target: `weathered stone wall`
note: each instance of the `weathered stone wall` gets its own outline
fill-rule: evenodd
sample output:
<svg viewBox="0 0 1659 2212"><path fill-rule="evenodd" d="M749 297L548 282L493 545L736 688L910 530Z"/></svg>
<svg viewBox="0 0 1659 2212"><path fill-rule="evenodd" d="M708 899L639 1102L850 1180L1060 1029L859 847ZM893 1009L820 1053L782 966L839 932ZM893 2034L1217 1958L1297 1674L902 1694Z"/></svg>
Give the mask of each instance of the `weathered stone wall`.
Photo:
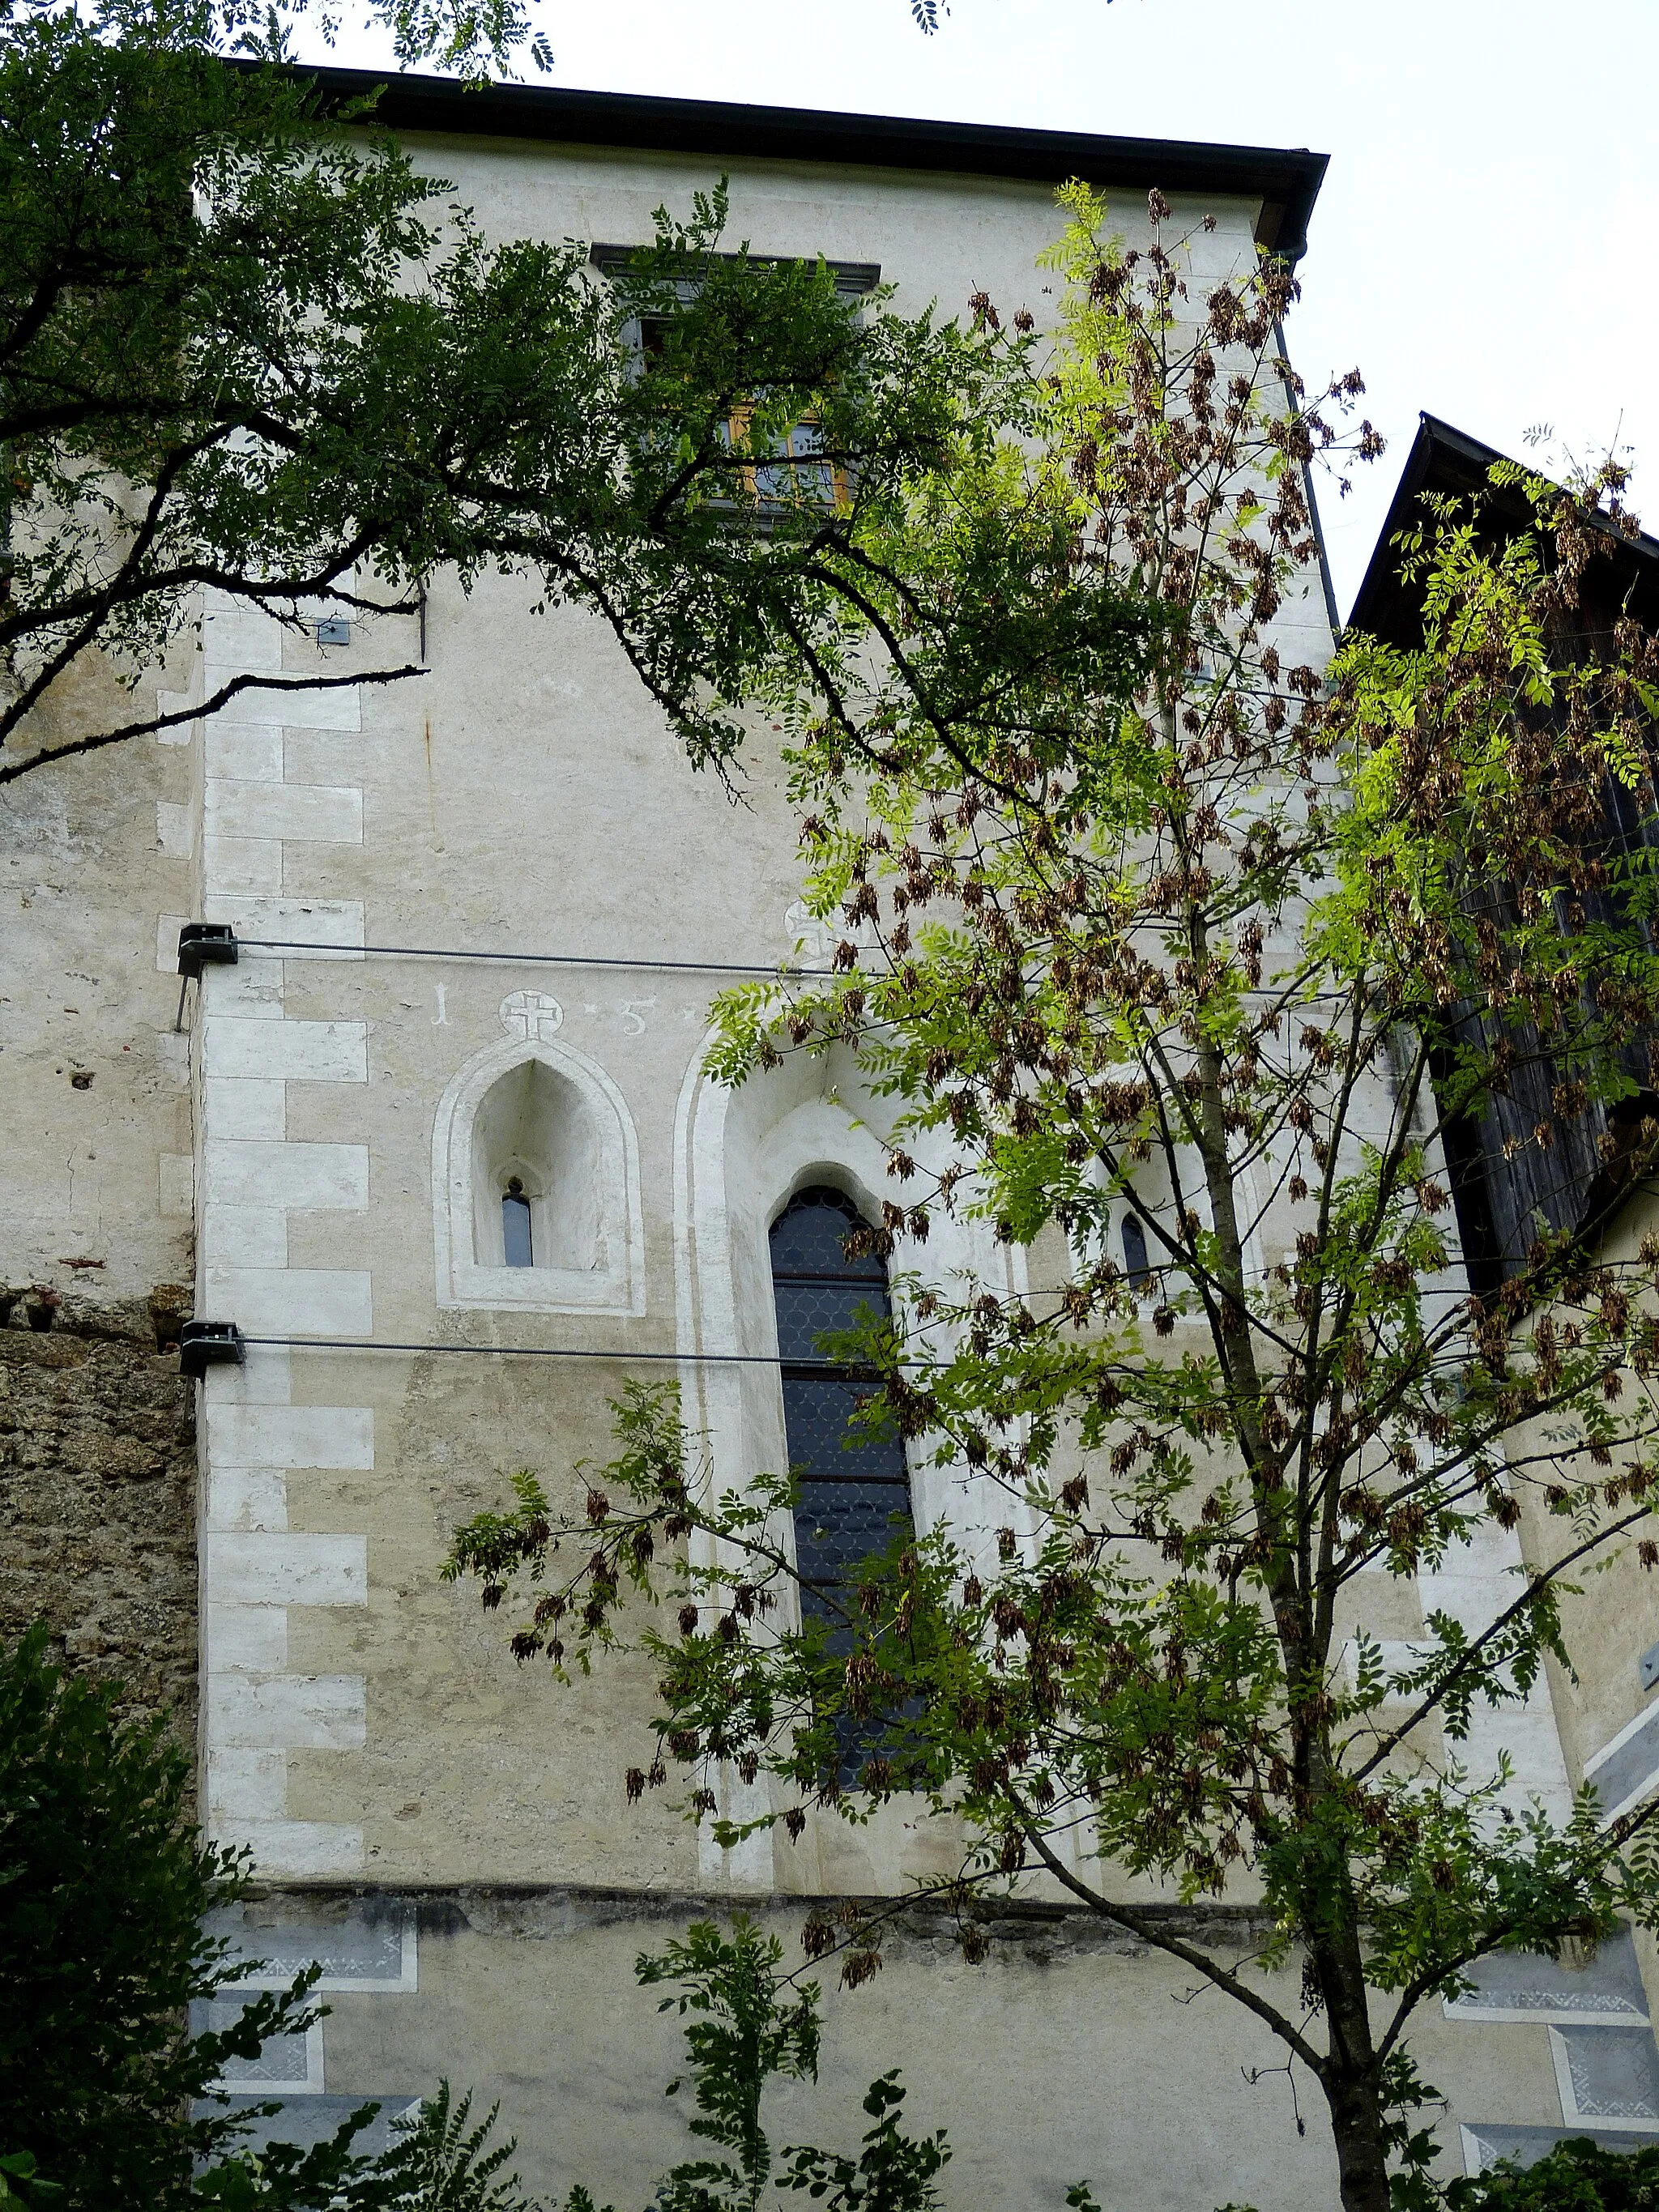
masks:
<svg viewBox="0 0 1659 2212"><path fill-rule="evenodd" d="M100 1303L28 1287L0 1290L0 1639L11 1642L38 1616L46 1618L58 1656L89 1676L124 1682L130 1713L171 1711L181 1738L194 1750L197 1694L196 1459L192 1387L179 1377L175 1339L189 1293L164 1285L146 1298Z"/></svg>
<svg viewBox="0 0 1659 2212"><path fill-rule="evenodd" d="M155 1288L193 1278L188 1037L175 1026L179 989L173 948L194 895L177 827L186 810L194 766L188 745L143 739L34 771L0 790L0 1638L45 1615L61 1658L94 1675L125 1680L133 1712L172 1708L187 1742L195 1730L197 1670L193 1410L173 1355L161 1357L190 1293ZM133 706L110 670L88 661L32 720L30 735L44 745L128 719Z"/></svg>

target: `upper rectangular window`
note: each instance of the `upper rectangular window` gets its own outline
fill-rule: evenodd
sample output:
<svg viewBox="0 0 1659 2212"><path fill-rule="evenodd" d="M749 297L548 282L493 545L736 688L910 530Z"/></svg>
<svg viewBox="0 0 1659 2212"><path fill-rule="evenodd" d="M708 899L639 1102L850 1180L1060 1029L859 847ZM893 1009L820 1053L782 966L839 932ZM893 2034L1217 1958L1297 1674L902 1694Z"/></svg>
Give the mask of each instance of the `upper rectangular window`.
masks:
<svg viewBox="0 0 1659 2212"><path fill-rule="evenodd" d="M823 454L823 430L811 414L805 414L768 444L775 461L760 459L741 471L744 488L762 518L793 507L826 508L846 504L849 493L846 470ZM841 299L860 300L879 286L880 264L825 260ZM616 245L594 245L589 252L592 264L606 277L617 280L629 273L637 248ZM666 325L664 318L644 315L633 325L633 342L641 356L659 355ZM728 446L748 446L754 409L752 404L735 407L722 431ZM786 257L727 254L714 258L732 264L742 258L762 267L788 266ZM687 301L694 295L695 279L688 278L676 288Z"/></svg>
<svg viewBox="0 0 1659 2212"><path fill-rule="evenodd" d="M877 289L881 280L881 265L825 258L825 264L834 279L838 295L847 299L860 298ZM590 263L604 275L615 280L631 273L635 258L642 248L627 245L596 244L590 249ZM731 264L744 258L755 266L773 267L789 265L796 256L721 254L712 258ZM690 297L691 280L686 280L685 295Z"/></svg>
<svg viewBox="0 0 1659 2212"><path fill-rule="evenodd" d="M744 471L746 485L753 499L763 508L804 505L824 507L845 503L848 495L845 469L823 455L823 434L817 420L807 415L769 442L778 459L770 463L762 462ZM734 444L748 441L752 410L745 408L734 412L727 434Z"/></svg>

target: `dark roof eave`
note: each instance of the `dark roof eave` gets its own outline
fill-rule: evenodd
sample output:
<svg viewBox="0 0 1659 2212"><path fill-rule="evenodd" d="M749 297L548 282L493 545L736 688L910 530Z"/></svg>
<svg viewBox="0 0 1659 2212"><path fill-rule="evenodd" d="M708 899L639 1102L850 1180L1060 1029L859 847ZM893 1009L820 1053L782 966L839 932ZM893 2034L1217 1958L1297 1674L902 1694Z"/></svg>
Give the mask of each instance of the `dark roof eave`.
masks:
<svg viewBox="0 0 1659 2212"><path fill-rule="evenodd" d="M1474 492L1492 495L1498 512L1524 524L1531 512L1519 494L1492 494L1488 474L1492 464L1510 457L1425 411L1419 416L1419 426L1347 622L1351 628L1382 636L1387 642L1405 643L1401 621L1408 611L1398 578L1399 555L1390 541L1422 517L1419 501L1425 490L1463 498ZM1608 532L1608 550L1622 577L1638 586L1645 603L1659 584L1659 540L1644 532L1627 538Z"/></svg>
<svg viewBox="0 0 1659 2212"><path fill-rule="evenodd" d="M1089 134L532 86L493 84L471 89L458 80L331 68L308 70L331 106L381 88L377 118L395 131L535 140L556 143L1005 178L1057 184L1077 175L1102 188L1122 186L1258 201L1258 242L1294 261L1305 250L1308 224L1329 157L1310 151Z"/></svg>

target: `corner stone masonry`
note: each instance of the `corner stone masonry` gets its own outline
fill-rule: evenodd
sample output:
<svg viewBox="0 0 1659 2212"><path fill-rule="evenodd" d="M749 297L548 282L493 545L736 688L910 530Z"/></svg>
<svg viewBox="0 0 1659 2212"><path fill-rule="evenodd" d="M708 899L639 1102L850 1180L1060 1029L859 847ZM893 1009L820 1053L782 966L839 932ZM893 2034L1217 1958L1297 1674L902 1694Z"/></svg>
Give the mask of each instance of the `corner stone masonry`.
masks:
<svg viewBox="0 0 1659 2212"><path fill-rule="evenodd" d="M161 1285L148 1298L103 1303L33 1289L0 1288L0 1638L9 1644L44 1615L58 1656L90 1678L123 1682L128 1717L169 1712L179 1736L194 1753L198 1686L196 1464L192 1387L179 1377L175 1339L191 1304L187 1291Z"/></svg>

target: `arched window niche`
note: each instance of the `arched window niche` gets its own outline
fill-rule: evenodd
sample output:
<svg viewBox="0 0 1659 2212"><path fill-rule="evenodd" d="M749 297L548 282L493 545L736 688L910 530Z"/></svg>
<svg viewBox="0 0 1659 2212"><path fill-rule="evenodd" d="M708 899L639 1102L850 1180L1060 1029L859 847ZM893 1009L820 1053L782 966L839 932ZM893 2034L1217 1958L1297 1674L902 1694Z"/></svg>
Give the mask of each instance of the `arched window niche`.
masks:
<svg viewBox="0 0 1659 2212"><path fill-rule="evenodd" d="M635 1136L630 1115L614 1082L588 1057L562 1042L511 1041L476 1055L454 1076L441 1098L434 1124L433 1176L439 1306L628 1314L643 1312L643 1249Z"/></svg>
<svg viewBox="0 0 1659 2212"><path fill-rule="evenodd" d="M1172 1182L1167 1157L1157 1148L1133 1170L1132 1193L1112 1193L1104 1170L1096 1169L1097 1188L1111 1194L1111 1204L1087 1226L1079 1224L1070 1242L1073 1269L1079 1272L1106 1257L1120 1269L1127 1286L1137 1301L1160 1302L1186 1284L1186 1278L1174 1263L1160 1228L1173 1236L1181 1207L1192 1212L1205 1231L1213 1230L1212 1211L1205 1186L1203 1164L1195 1148L1182 1145L1177 1156L1178 1191ZM1256 1182L1249 1163L1241 1161L1231 1171L1247 1284L1266 1282Z"/></svg>
<svg viewBox="0 0 1659 2212"><path fill-rule="evenodd" d="M683 1416L707 1457L711 1490L742 1490L758 1472L786 1468L793 1458L778 1364L783 1358L772 1262L771 1231L796 1194L817 1186L840 1192L867 1222L879 1219L882 1198L894 1190L883 1135L891 1107L866 1091L856 1064L840 1047L821 1059L799 1054L734 1087L720 1083L708 1064L713 1033L693 1048L676 1106L673 1158L676 1331ZM827 1842L810 1829L799 1845L784 1842L782 1830L753 1832L728 1850L715 1842L706 1822L699 1838L699 1881L716 1889L858 1892L882 1887L900 1864L910 1831L895 1808L858 1834L874 1856L849 1874L842 1832ZM970 1279L1002 1297L1026 1289L1024 1251L997 1243L991 1224L965 1212L936 1215L925 1247L902 1240L890 1264L888 1295L900 1304L895 1278L909 1274L954 1297ZM968 1544L1024 1510L1000 1499L982 1506L969 1470L941 1467L927 1447L908 1455L910 1512L917 1528L948 1525ZM721 1766L713 1784L722 1814L746 1821L772 1807L766 1777L747 1785L734 1768ZM929 1170L951 1163L945 1138L927 1134L913 1149ZM712 1547L693 1542L699 1565L715 1565ZM790 1545L796 1532L780 1524L778 1542Z"/></svg>

